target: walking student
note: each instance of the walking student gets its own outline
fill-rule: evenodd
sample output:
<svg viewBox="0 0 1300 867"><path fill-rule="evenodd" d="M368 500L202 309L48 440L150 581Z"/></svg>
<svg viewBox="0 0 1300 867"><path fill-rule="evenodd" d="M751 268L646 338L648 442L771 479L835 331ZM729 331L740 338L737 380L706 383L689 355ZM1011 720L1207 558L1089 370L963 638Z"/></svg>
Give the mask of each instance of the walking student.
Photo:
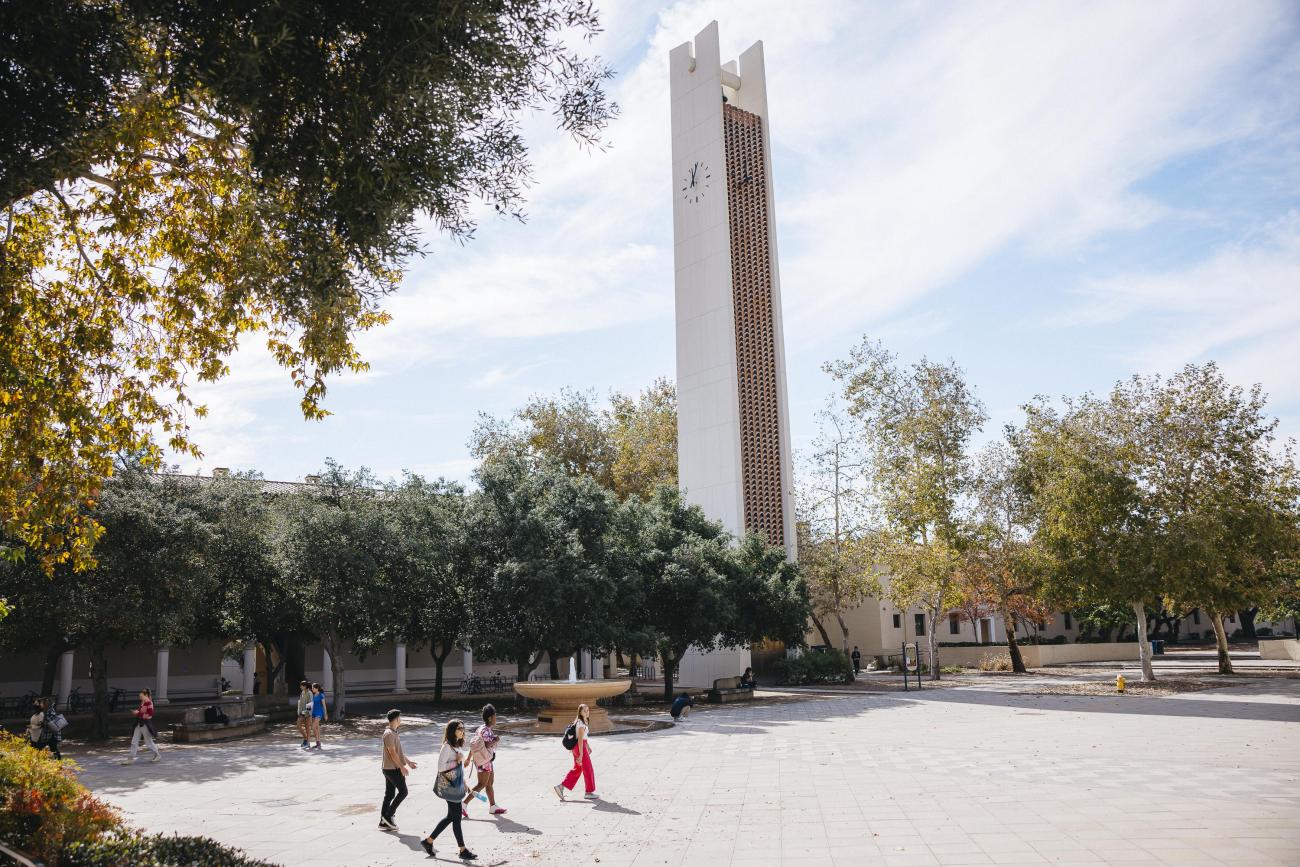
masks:
<svg viewBox="0 0 1300 867"><path fill-rule="evenodd" d="M48 749L56 759L61 760L60 748L61 734L53 722L53 717L58 716L53 699L47 698L36 698L33 704L33 713L29 720L27 734L30 745L37 750Z"/></svg>
<svg viewBox="0 0 1300 867"><path fill-rule="evenodd" d="M861 653L857 645L855 645L851 654L851 658L855 675L859 674L861 670Z"/></svg>
<svg viewBox="0 0 1300 867"><path fill-rule="evenodd" d="M465 794L463 767L468 765L470 760L464 751L465 731L463 724L454 718L447 723L437 761L437 775L434 786L435 793L446 802L447 814L427 837L421 840L421 846L431 858L435 855L434 842L441 832L450 824L459 849L459 857L467 862L478 857L465 846L461 825L462 815L462 800Z"/></svg>
<svg viewBox="0 0 1300 867"><path fill-rule="evenodd" d="M318 750L322 749L320 738L322 722L328 720L328 714L323 687L318 683L314 683L310 686L312 690L311 703L311 730L314 736L315 742L313 749Z"/></svg>
<svg viewBox="0 0 1300 867"><path fill-rule="evenodd" d="M505 814L507 810L496 803L494 792L494 766L496 745L500 738L494 731L496 720L496 710L492 704L486 704L482 710L483 725L479 726L470 742L469 754L477 772L476 784L473 789L467 792L462 805L462 817L468 817L466 808L479 791L486 791L490 814L495 815Z"/></svg>
<svg viewBox="0 0 1300 867"><path fill-rule="evenodd" d="M572 791L579 777L583 778L586 799L597 800L599 796L595 789L594 768L591 761L591 751L589 739L589 707L585 704L580 704L572 727L576 741L572 748L574 764L562 782L552 788L561 801L565 800L565 790ZM566 739L569 734L566 730Z"/></svg>
<svg viewBox="0 0 1300 867"><path fill-rule="evenodd" d="M137 718L128 755L120 764L131 764L135 761L142 739L146 748L153 752L153 762L158 762L160 758L160 753L155 741L157 733L153 720L154 714L154 707L149 689L145 688L140 690L139 695L140 703L138 708L131 713Z"/></svg>
<svg viewBox="0 0 1300 867"><path fill-rule="evenodd" d="M396 831L395 814L397 808L407 796L408 791L405 779L409 769L417 768L417 764L404 755L398 731L401 723L401 710L393 709L387 713L388 724L382 735L382 756L381 767L385 782L385 792L381 807L379 829Z"/></svg>
<svg viewBox="0 0 1300 867"><path fill-rule="evenodd" d="M310 682L304 679L300 683L300 692L297 705L297 727L302 737L300 748L305 750L310 748L309 738L311 733L312 690Z"/></svg>

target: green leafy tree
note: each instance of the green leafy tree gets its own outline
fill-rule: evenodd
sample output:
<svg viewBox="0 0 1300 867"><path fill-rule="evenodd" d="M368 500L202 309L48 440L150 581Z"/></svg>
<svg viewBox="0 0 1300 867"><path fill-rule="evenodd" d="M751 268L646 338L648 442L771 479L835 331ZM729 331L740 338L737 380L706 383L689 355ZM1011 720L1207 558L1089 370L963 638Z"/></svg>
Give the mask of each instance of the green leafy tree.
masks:
<svg viewBox="0 0 1300 867"><path fill-rule="evenodd" d="M635 543L640 553L633 567L635 578L641 585L647 624L652 629L663 670L664 699L671 699L678 665L691 645L704 650L741 643L737 638L735 598L732 593L732 575L737 566L731 547L732 539L720 523L707 519L700 507L685 505L678 490L662 486L652 495Z"/></svg>
<svg viewBox="0 0 1300 867"><path fill-rule="evenodd" d="M602 91L610 70L568 43L598 30L596 13L588 0L473 0L450 5L404 0L333 4L288 0L273 5L107 0L95 3L0 3L0 89L6 114L0 135L0 421L0 509L10 558L32 553L47 573L64 562L89 568L101 529L92 507L116 453L138 454L157 468L164 447L197 456L188 423L204 409L190 403L193 382L219 379L240 339L258 334L301 391L306 417L321 417L327 377L341 370L365 369L353 338L388 319L379 306L418 247L418 224L427 219L454 238L469 238L477 201L502 214L520 215L530 166L520 122L535 109L552 109L559 127L583 143L594 142L614 110Z"/></svg>
<svg viewBox="0 0 1300 867"><path fill-rule="evenodd" d="M331 461L320 475L319 490L288 495L280 502L284 511L277 546L285 591L300 612L306 628L319 637L332 662L333 711L338 719L346 716L346 652L366 654L387 637L376 625L375 611L385 611L390 603L385 597L384 568L396 543L393 523L376 496L378 484L366 469L351 473Z"/></svg>
<svg viewBox="0 0 1300 867"><path fill-rule="evenodd" d="M374 629L416 648L428 644L435 664L434 700L441 701L444 683L444 666L453 651L464 644L471 628L472 598L475 591L473 555L467 511L468 503L462 486L441 480L430 482L417 475L408 475L402 484L392 491L384 506L393 527L394 547L388 551L383 579L387 603L376 611L381 617Z"/></svg>
<svg viewBox="0 0 1300 867"><path fill-rule="evenodd" d="M11 596L15 611L4 627L6 635L30 635L45 629L45 634L66 636L69 646L86 649L90 660L94 693L94 737L108 737L109 693L108 647L129 644L145 647L185 644L199 635L205 616L205 606L212 594L212 578L207 557L212 537L198 491L191 481L174 475L153 475L134 462L120 465L114 478L106 484L95 509L95 518L107 529L93 569L77 571L65 565L57 569L52 579L45 579L36 563L11 564L5 573L18 582Z"/></svg>
<svg viewBox="0 0 1300 867"><path fill-rule="evenodd" d="M1088 396L1067 400L1060 412L1041 400L1026 406L1026 426L1012 440L1030 479L1035 537L1051 561L1043 584L1046 599L1059 609L1122 606L1131 611L1137 626L1140 662L1144 681L1155 680L1147 634L1147 610L1160 602L1163 578L1154 556L1152 519L1138 481L1139 452L1133 418L1119 402Z"/></svg>
<svg viewBox="0 0 1300 867"><path fill-rule="evenodd" d="M551 465L538 466L518 457L504 455L483 463L477 474L480 490L469 506L475 575L472 645L488 657L514 660L518 679L525 680L548 650L553 659L581 648L609 648L618 642L617 621L612 612L617 590L609 572L610 544L609 529L617 508L612 495L588 478L574 477Z"/></svg>
<svg viewBox="0 0 1300 867"><path fill-rule="evenodd" d="M616 392L611 395L610 425L614 451L611 469L612 490L622 500L632 497L648 499L659 485L676 486L678 468L676 389L672 381L660 377L635 396Z"/></svg>
<svg viewBox="0 0 1300 867"><path fill-rule="evenodd" d="M905 367L878 342L865 339L843 360L825 365L825 369L841 386L849 415L857 422L869 461L873 501L878 514L877 559L888 573L887 595L901 608L922 605L930 617L929 641L932 679L940 679L940 669L937 625L944 612L961 600L954 586L963 546L962 500L970 488L971 467L968 452L970 440L987 419L983 405L966 383L964 372L952 362L936 363L924 358Z"/></svg>
<svg viewBox="0 0 1300 867"><path fill-rule="evenodd" d="M764 535L749 533L732 551L735 567L731 573L728 590L733 602L735 615L724 633L724 640L739 645L753 644L767 639L780 641L791 647L801 645L811 610L808 586L799 566L790 560L784 547L770 545Z"/></svg>

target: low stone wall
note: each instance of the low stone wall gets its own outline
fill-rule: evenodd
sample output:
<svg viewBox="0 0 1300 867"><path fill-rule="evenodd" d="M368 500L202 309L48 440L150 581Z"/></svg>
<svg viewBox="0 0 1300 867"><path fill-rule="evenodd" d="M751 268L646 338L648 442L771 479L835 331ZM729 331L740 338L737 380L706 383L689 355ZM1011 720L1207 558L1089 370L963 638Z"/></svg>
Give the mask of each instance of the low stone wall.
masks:
<svg viewBox="0 0 1300 867"><path fill-rule="evenodd" d="M1258 639L1259 654L1261 660L1281 660L1300 661L1300 639L1281 638L1277 639Z"/></svg>
<svg viewBox="0 0 1300 867"><path fill-rule="evenodd" d="M235 701L226 701L214 703L227 715L228 722L224 724L211 724L204 721L206 706L193 707L186 710L182 722L173 726L173 737L178 742L205 742L232 739L256 733L264 729L268 721L268 716L255 714L255 702L252 698Z"/></svg>
<svg viewBox="0 0 1300 867"><path fill-rule="evenodd" d="M1028 668L1089 662L1112 661L1130 661L1138 659L1138 646L1136 642L1104 643L1026 645L1019 647L1025 664ZM939 647L940 665L957 665L976 667L985 656L996 655L1009 660L1007 645L989 645L973 647ZM923 644L922 651L923 657L927 650Z"/></svg>

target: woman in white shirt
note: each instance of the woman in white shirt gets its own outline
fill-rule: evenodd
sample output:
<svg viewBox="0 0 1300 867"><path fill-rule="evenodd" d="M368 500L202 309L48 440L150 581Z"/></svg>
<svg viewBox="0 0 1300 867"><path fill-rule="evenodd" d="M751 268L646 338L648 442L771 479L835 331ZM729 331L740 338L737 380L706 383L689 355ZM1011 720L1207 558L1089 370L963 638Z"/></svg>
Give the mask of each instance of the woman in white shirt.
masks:
<svg viewBox="0 0 1300 867"><path fill-rule="evenodd" d="M565 791L573 789L579 777L583 777L585 793L583 797L594 800L598 798L595 788L594 770L591 760L591 751L589 737L589 707L580 703L574 723L577 736L577 742L572 751L574 762L573 767L561 783L552 788L561 800L565 800Z"/></svg>
<svg viewBox="0 0 1300 867"><path fill-rule="evenodd" d="M470 760L464 748L465 738L465 729L460 720L452 719L445 727L443 740L437 760L437 772L440 777L445 775L445 782L450 782L458 767L467 766ZM467 862L478 857L465 846L461 826L461 802L464 792L463 788L452 798L445 798L448 813L438 824L428 837L421 840L421 845L429 856L435 856L433 844L438 835L450 824L459 848L459 857Z"/></svg>

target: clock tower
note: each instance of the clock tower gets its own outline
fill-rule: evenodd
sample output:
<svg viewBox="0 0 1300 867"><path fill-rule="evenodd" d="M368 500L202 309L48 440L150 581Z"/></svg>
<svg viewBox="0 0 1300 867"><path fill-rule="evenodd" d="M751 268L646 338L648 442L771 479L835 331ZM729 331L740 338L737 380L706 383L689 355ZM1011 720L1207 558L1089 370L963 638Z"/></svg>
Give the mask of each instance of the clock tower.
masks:
<svg viewBox="0 0 1300 867"><path fill-rule="evenodd" d="M670 51L679 480L685 498L738 536L756 531L795 557L792 471L763 45L757 41L734 61L721 63L717 22L711 22L695 39ZM724 669L713 678L739 674L748 663L748 650L742 659L717 659L728 654L693 655L682 663L681 682L689 686L708 677L709 671L690 671L695 668Z"/></svg>

